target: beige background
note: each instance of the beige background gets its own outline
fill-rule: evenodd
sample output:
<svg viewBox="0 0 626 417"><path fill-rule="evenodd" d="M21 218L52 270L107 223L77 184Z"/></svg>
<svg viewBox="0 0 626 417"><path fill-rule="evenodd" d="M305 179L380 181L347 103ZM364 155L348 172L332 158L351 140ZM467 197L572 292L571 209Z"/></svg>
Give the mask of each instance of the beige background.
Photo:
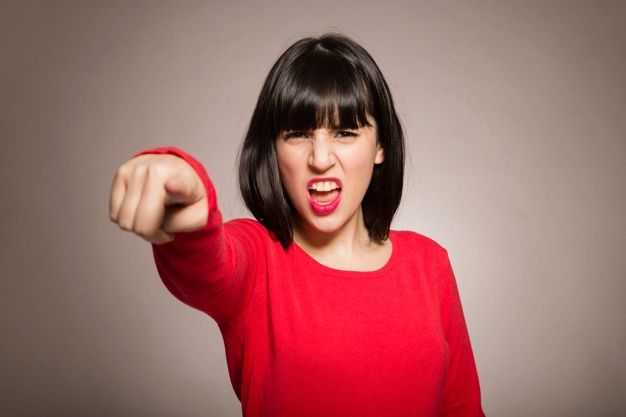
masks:
<svg viewBox="0 0 626 417"><path fill-rule="evenodd" d="M394 228L416 230L433 238L448 248L458 280L481 381L485 411L491 416L626 416L626 303L626 2L515 1L401 2L319 0L306 2L3 2L0 6L0 119L2 196L0 310L0 408L5 416L239 416L239 404L229 383L220 333L210 318L177 302L159 282L148 243L119 229L108 220L108 194L115 169L137 151L154 146L175 145L199 157L216 182L224 217L245 216L234 178L236 153L265 74L281 51L302 36L336 29L353 37L371 52L388 78L408 135L407 188Z"/></svg>

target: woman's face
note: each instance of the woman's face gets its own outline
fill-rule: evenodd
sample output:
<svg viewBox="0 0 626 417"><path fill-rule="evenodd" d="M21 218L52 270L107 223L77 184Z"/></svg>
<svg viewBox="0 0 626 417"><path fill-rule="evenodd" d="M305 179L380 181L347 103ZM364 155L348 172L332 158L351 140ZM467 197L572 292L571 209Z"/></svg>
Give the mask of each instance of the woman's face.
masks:
<svg viewBox="0 0 626 417"><path fill-rule="evenodd" d="M371 179L374 165L383 162L383 149L378 146L376 121L368 114L368 120L372 126L365 126L358 129L342 129L334 130L324 127L311 131L281 131L276 140L276 151L279 169L283 185L304 226L323 233L332 233L339 230L348 223L355 220L360 211L362 201Z"/></svg>

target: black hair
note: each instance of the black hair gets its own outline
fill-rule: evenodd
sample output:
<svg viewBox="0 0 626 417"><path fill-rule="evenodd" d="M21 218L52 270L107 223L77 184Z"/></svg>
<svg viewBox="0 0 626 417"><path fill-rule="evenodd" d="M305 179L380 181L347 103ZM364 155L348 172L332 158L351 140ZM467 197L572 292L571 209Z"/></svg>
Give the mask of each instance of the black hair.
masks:
<svg viewBox="0 0 626 417"><path fill-rule="evenodd" d="M377 64L365 49L347 36L329 32L317 38L307 37L296 42L283 52L271 69L262 87L239 157L239 184L244 202L257 220L273 233L286 249L293 240L290 217L293 207L281 183L274 142L282 130L311 130L327 124L334 129L358 128L368 124L367 114L376 120L378 141L384 152L384 162L375 165L371 181L361 204L366 228L371 239L378 242L387 239L392 219L399 205L402 194L405 150L403 129L395 110L389 87Z"/></svg>

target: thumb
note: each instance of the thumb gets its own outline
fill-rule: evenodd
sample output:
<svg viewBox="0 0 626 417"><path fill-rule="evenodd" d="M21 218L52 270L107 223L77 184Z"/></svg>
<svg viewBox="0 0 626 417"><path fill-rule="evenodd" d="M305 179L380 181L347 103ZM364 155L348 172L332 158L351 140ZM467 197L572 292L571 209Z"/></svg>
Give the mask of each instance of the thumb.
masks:
<svg viewBox="0 0 626 417"><path fill-rule="evenodd" d="M176 177L165 182L164 186L166 193L166 198L165 205L180 204L187 205L192 204L199 200L201 196L197 195L196 186L189 181L185 181L182 177Z"/></svg>

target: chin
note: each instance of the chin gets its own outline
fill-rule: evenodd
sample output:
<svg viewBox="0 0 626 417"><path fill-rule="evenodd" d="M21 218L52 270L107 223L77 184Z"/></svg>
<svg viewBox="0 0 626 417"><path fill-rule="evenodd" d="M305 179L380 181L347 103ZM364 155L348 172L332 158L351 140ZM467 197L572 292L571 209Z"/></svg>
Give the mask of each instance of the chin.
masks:
<svg viewBox="0 0 626 417"><path fill-rule="evenodd" d="M336 216L329 215L322 217L314 216L317 217L305 222L311 227L317 231L323 233L331 233L335 232L341 228L345 223L345 222L342 223L340 219Z"/></svg>

